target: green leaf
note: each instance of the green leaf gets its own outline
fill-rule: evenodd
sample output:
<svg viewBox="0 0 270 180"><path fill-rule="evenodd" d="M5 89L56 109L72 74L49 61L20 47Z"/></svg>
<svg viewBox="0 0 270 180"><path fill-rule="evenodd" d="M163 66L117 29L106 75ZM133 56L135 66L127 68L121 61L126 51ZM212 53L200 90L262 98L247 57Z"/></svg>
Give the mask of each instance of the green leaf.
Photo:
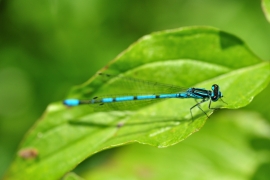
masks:
<svg viewBox="0 0 270 180"><path fill-rule="evenodd" d="M258 179L268 179L270 163L269 155L270 145L270 127L268 123L257 114L246 111L234 111L236 112L223 111L214 116L200 131L187 139L183 142L172 147L161 149L140 145L132 145L121 148L114 152L103 164L98 167L90 168L80 175L86 179L93 179L97 180L110 179L117 179L118 176L124 179L146 179L150 180L177 179L199 180L226 179L235 180ZM91 158L87 160L92 164Z"/></svg>
<svg viewBox="0 0 270 180"><path fill-rule="evenodd" d="M256 97L249 105L245 107L246 110L255 111L257 112L267 120L270 122L270 115L269 106L267 106L265 105L269 103L269 98L268 100L270 89L270 84L268 84L268 86L257 96Z"/></svg>
<svg viewBox="0 0 270 180"><path fill-rule="evenodd" d="M72 172L68 173L63 177L63 180L84 180L84 179L80 177L76 174Z"/></svg>
<svg viewBox="0 0 270 180"><path fill-rule="evenodd" d="M267 20L268 20L269 23L270 21L270 0L262 0L262 7Z"/></svg>
<svg viewBox="0 0 270 180"><path fill-rule="evenodd" d="M158 147L166 147L180 142L202 127L207 118L200 110L194 109L194 121L191 121L190 108L196 103L191 99L169 99L132 111L94 112L92 108L88 105L69 108L63 106L61 102L51 104L41 118L26 136L19 149L35 149L37 155L28 159L21 155L17 156L7 174L5 179L58 179L68 172L89 156L104 149L122 145L133 142L137 142ZM234 109L242 107L250 103L254 96L264 89L269 81L269 63L261 60L250 51L243 42L234 36L214 28L204 27L191 27L154 33L143 37L101 70L102 72L155 81L186 87L200 87L210 89L211 85L215 83L220 85L221 90L228 105L221 102L212 103L212 107L217 107ZM123 86L116 87L120 83L115 79L103 81L95 76L87 82L72 89L68 97L75 98L88 99L102 93L111 94L115 93L114 89L125 90ZM208 103L204 103L201 107L210 115L212 111L207 109ZM126 93L132 91L127 88Z"/></svg>

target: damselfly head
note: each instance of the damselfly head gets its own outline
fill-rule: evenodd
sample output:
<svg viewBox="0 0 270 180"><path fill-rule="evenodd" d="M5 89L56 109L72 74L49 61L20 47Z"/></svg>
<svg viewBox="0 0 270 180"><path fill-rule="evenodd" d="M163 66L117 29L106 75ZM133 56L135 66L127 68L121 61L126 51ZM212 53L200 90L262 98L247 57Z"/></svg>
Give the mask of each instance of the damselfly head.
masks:
<svg viewBox="0 0 270 180"><path fill-rule="evenodd" d="M211 89L212 89L211 99L212 101L216 101L223 96L222 95L222 94L219 90L219 86L217 84L213 84Z"/></svg>

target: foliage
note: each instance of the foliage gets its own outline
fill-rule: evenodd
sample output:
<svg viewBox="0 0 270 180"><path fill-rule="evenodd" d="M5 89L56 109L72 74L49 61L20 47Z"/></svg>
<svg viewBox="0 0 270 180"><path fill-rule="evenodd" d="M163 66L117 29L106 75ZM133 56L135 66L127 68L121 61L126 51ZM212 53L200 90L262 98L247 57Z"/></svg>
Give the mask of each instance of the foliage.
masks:
<svg viewBox="0 0 270 180"><path fill-rule="evenodd" d="M64 176L65 179L81 179L76 174L67 172L78 166L74 171L87 179L104 179L109 174L116 178L120 177L146 179L169 178L172 174L179 179L187 179L226 177L230 179L261 179L269 176L267 170L269 166L269 124L270 116L268 104L270 86L266 87L269 82L269 63L261 59L269 59L270 27L262 16L262 12L257 1L236 1L208 0L203 2L183 1L170 1L165 4L162 0L150 1L128 1L121 0L117 3L112 3L108 0L42 2L29 0L21 1L12 1L2 0L0 4L0 85L0 121L1 125L0 154L1 158L0 177L14 156L15 158L5 175L5 179L58 179ZM194 100L166 100L131 111L109 112L97 112L88 106L65 108L60 101L70 87L83 81L97 71L188 87L194 86L209 89L214 82L219 84L227 104L220 102L211 103L213 107L222 107L221 111L209 111L206 103L201 107L211 116L209 120L199 109L194 109L195 120L191 120L189 109L194 104ZM99 94L114 94L127 88L114 79L103 81L95 75L85 83L73 88L67 97L88 99ZM140 39L101 70L98 70L134 41L145 34L149 34ZM126 145L133 142L155 146L135 145L113 148L117 146ZM267 0L262 2L266 18L269 13L267 9ZM189 26L196 26L150 33L157 30ZM47 104L50 104L41 118L33 125ZM196 25L209 25L217 28L205 27ZM234 110L245 106L244 111ZM22 135L31 127L23 139ZM155 147L168 147L161 150ZM247 48L246 42L251 49ZM22 138L21 144L17 147Z"/></svg>
<svg viewBox="0 0 270 180"><path fill-rule="evenodd" d="M199 179L203 180L214 179L221 179L219 178L234 180L259 179L267 179L269 174L270 161L269 156L266 152L270 150L270 133L269 124L264 121L258 114L245 111L222 111L210 119L199 132L194 134L182 142L174 146L162 149L136 144L124 147L110 156L106 155L106 159L107 163L102 166L97 166L90 171L82 173L86 179L116 179L121 176L124 179L173 179L176 177L180 177L184 179ZM256 126L253 125L256 120ZM169 168L165 167L169 164Z"/></svg>
<svg viewBox="0 0 270 180"><path fill-rule="evenodd" d="M34 126L21 145L20 150L32 148L37 151L37 157L17 157L7 176L12 179L57 179L92 154L105 149L133 142L152 145L158 147L166 147L176 144L201 128L207 118L203 113L197 114L194 121L189 120L189 109L192 105L191 101L174 99L165 101L133 111L107 112L95 112L88 106L82 107L66 108L60 102L50 105L38 123ZM155 33L144 37L121 54L105 68L106 72L115 72L147 79L154 77L160 80L164 79L167 83L189 87L194 84L198 87L209 87L215 83L219 84L228 104L226 108L235 109L247 105L253 97L261 91L269 83L269 63L261 61L248 50L242 41L231 35L213 28L192 27ZM107 93L112 95L115 88L117 93L130 93L130 89L125 90L124 84L112 79L102 81L95 77L84 84L73 89L69 96L79 98L93 97L98 94ZM47 167L54 167L53 169Z"/></svg>
<svg viewBox="0 0 270 180"><path fill-rule="evenodd" d="M264 11L266 17L269 22L270 22L270 1L268 0L262 0L262 7Z"/></svg>

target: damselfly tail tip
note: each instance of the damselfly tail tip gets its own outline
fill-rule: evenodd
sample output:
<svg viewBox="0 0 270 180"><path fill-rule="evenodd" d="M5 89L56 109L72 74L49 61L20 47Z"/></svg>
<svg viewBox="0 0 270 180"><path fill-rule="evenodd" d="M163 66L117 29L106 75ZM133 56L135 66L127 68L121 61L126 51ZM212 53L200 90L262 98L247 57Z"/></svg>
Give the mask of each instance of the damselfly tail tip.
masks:
<svg viewBox="0 0 270 180"><path fill-rule="evenodd" d="M76 106L80 104L80 101L77 99L67 99L63 101L63 104L67 106Z"/></svg>

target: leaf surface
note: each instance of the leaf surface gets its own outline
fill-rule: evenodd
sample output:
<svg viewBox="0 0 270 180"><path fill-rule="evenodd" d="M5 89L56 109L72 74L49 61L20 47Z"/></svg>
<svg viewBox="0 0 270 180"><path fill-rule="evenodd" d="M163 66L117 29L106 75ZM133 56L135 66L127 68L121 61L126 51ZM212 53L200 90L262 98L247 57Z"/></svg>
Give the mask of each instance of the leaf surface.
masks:
<svg viewBox="0 0 270 180"><path fill-rule="evenodd" d="M35 148L36 156L26 158L18 155L6 175L6 179L58 179L88 157L95 153L105 149L134 142L160 147L170 146L183 140L203 126L207 118L200 110L194 109L194 121L191 122L190 109L196 102L191 99L168 99L148 106L144 106L134 111L123 111L97 112L87 105L70 108L65 107L60 101L49 105L46 111L37 123L29 132L21 144L20 150ZM210 89L212 84L219 84L224 97L223 99L227 104L220 102L211 103L213 107L236 109L247 105L261 91L269 84L269 63L261 60L250 51L243 42L234 36L214 28L204 27L191 27L159 32L145 36L122 53L100 71L107 73L148 80L185 87L198 87ZM130 90L116 80L100 80L96 75L83 84L73 88L67 98L90 99L100 94L129 93ZM209 103L204 103L201 107L210 115L212 111L207 109Z"/></svg>
<svg viewBox="0 0 270 180"><path fill-rule="evenodd" d="M262 0L262 7L267 20L268 20L269 23L270 21L270 0Z"/></svg>

